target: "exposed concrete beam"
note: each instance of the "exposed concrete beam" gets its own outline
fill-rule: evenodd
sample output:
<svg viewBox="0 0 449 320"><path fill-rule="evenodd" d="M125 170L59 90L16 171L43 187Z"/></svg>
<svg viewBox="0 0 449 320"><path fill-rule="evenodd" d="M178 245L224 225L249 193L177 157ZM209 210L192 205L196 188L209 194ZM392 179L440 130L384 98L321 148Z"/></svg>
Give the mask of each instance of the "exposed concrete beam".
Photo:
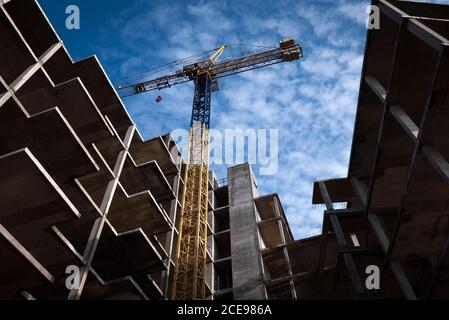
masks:
<svg viewBox="0 0 449 320"><path fill-rule="evenodd" d="M371 76L366 76L365 79L365 81L376 95L379 98L382 103L385 103L386 97L386 92L385 88L381 85L375 77Z"/></svg>
<svg viewBox="0 0 449 320"><path fill-rule="evenodd" d="M406 29L425 42L436 50L438 50L444 45L449 45L449 40L439 34L421 22L416 19L410 19Z"/></svg>
<svg viewBox="0 0 449 320"><path fill-rule="evenodd" d="M365 290L360 279L353 257L350 253L343 253L339 252L338 255L341 255L348 271L355 291L359 294L363 293ZM333 214L329 214L329 218L340 246L341 247L347 247L348 245L344 233L342 229L339 221L337 215Z"/></svg>
<svg viewBox="0 0 449 320"><path fill-rule="evenodd" d="M357 195L358 195L362 202L365 207L366 207L368 200L368 189L365 183L361 181L358 177L351 177L350 180Z"/></svg>
<svg viewBox="0 0 449 320"><path fill-rule="evenodd" d="M102 279L102 278L95 270L91 265L89 268L89 272L98 280L100 284L106 286L125 281L129 281L135 288L139 293L145 300L149 300L149 298L142 289L140 285L135 281L133 277L129 276L122 277L115 279L106 281ZM52 230L55 232L58 237L72 252L80 261L80 262L85 264L86 262L83 257L76 249L74 246L56 226L52 226ZM161 291L160 289L148 274L149 281L155 286L156 290Z"/></svg>
<svg viewBox="0 0 449 320"><path fill-rule="evenodd" d="M320 247L320 253L318 267L318 272L322 272L326 256L327 242L328 235L329 229L328 220L330 215L325 213L323 216L323 220L322 233ZM318 183L321 194L326 206L327 210L332 210L334 209L332 201L328 192L324 181L319 181Z"/></svg>
<svg viewBox="0 0 449 320"><path fill-rule="evenodd" d="M367 214L370 207L371 198L375 180L375 176L379 159L380 145L384 132L384 126L385 120L388 110L388 106L390 103L391 92L393 80L398 68L398 63L397 63L399 55L405 36L405 31L406 19L401 17L400 16L399 26L394 45L394 52L391 61L392 66L388 75L387 84L383 106L382 115L380 121L375 149L374 158L369 177L369 185L367 189L366 186L359 184L357 180L354 180L355 184L354 187L358 193L365 207L365 214ZM351 183L353 180L351 176Z"/></svg>
<svg viewBox="0 0 449 320"><path fill-rule="evenodd" d="M446 239L439 255L436 263L432 271L433 273L432 278L426 291L425 296L428 300L432 295L432 293L439 279L440 273L443 266L445 260L446 260L449 249L449 235Z"/></svg>
<svg viewBox="0 0 449 320"><path fill-rule="evenodd" d="M281 277L273 279L270 279L265 281L268 285L273 284L279 283L290 280L294 280L294 281L302 279L306 279L310 277L317 276L317 273L313 271L309 271L311 272L306 272L296 273L290 276ZM330 270L332 268L325 268L324 271Z"/></svg>
<svg viewBox="0 0 449 320"><path fill-rule="evenodd" d="M50 282L53 283L55 280L54 276L42 265L34 257L26 248L22 246L18 240L11 234L8 231L1 223L0 225L0 233L21 255L44 277Z"/></svg>
<svg viewBox="0 0 449 320"><path fill-rule="evenodd" d="M133 277L127 276L108 281L103 281L102 284L107 286L125 281L129 281L135 288L139 293L144 300L150 300L141 287L134 279ZM153 281L149 275L148 276L148 280L152 282L155 286L156 290L161 291L157 284Z"/></svg>
<svg viewBox="0 0 449 320"><path fill-rule="evenodd" d="M24 297L25 300L37 300L27 291L21 291L20 294L23 298Z"/></svg>
<svg viewBox="0 0 449 320"><path fill-rule="evenodd" d="M60 42L55 44L46 51L42 56L37 59L37 62L30 66L12 83L11 83L10 87L15 93L34 75L37 71L41 69L42 65L49 60L58 49L62 47L62 43ZM51 81L49 77L49 81Z"/></svg>
<svg viewBox="0 0 449 320"><path fill-rule="evenodd" d="M7 91L7 92L0 94L0 107L5 104L6 100L7 102L10 97L11 99L12 93L11 91Z"/></svg>
<svg viewBox="0 0 449 320"><path fill-rule="evenodd" d="M401 107L397 105L392 105L394 106L390 106L389 111L404 129L409 136L414 140L412 141L416 141L417 138L419 133L419 129L414 122L406 113Z"/></svg>
<svg viewBox="0 0 449 320"><path fill-rule="evenodd" d="M385 0L379 0L378 4L381 10L381 12L385 14L394 21L399 24L402 18L402 16L407 16L407 14L399 9L389 2Z"/></svg>
<svg viewBox="0 0 449 320"><path fill-rule="evenodd" d="M449 182L449 164L446 160L437 149L432 146L428 145L421 147L422 152L426 157L428 160L441 176L448 184Z"/></svg>
<svg viewBox="0 0 449 320"><path fill-rule="evenodd" d="M384 252L387 253L389 249L390 245L390 241L388 236L385 231L382 224L377 215L369 213L368 215L368 219L379 241Z"/></svg>
<svg viewBox="0 0 449 320"><path fill-rule="evenodd" d="M7 154L0 156L0 161L12 161L9 159L13 159L13 157L19 157L22 155L26 155L33 163L33 164L42 175L54 189L61 199L64 201L74 214L75 216L80 217L81 215L77 208L75 206L61 189L51 176L28 148L17 150Z"/></svg>
<svg viewBox="0 0 449 320"><path fill-rule="evenodd" d="M30 66L12 83L11 82L10 88L15 92L17 92L41 67L39 63L34 63L34 64Z"/></svg>
<svg viewBox="0 0 449 320"><path fill-rule="evenodd" d="M432 79L427 96L427 101L423 113L425 116L421 122L419 129L420 133L417 138L414 148L411 161L409 166L405 183L403 190L396 220L392 234L389 248L386 259L388 259L393 251L400 225L408 190L412 179L412 172L415 165L417 155L421 148L423 134L425 134L427 129L426 125L432 105L432 101L435 95L436 90L441 83L442 82L446 81L446 75L445 70L442 70L441 66L447 64L449 57L449 50L448 46L441 46L438 55L438 60L434 67L433 72ZM428 149L430 157L435 164L441 159L432 152L432 149ZM442 172L440 173L444 174L446 173ZM444 160L443 163L443 168L444 166Z"/></svg>
<svg viewBox="0 0 449 320"><path fill-rule="evenodd" d="M374 254L379 255L383 254L383 251L373 247L365 247L363 246L355 247L351 245L349 245L345 247L341 247L339 250L341 254L345 253L358 254L364 255L362 254Z"/></svg>
<svg viewBox="0 0 449 320"><path fill-rule="evenodd" d="M56 226L51 226L52 229L58 237L70 250L80 261L84 263L85 262L83 257L76 249L73 245Z"/></svg>
<svg viewBox="0 0 449 320"><path fill-rule="evenodd" d="M342 255L347 268L352 282L354 287L354 290L359 294L361 294L365 291L359 276L358 271L353 258L351 254L349 253L343 253Z"/></svg>
<svg viewBox="0 0 449 320"><path fill-rule="evenodd" d="M25 46L28 52L26 53L30 54L33 59L37 62L38 60L36 56L30 46L24 38L22 34L7 11L3 4L0 8L1 11L9 21L10 25L12 26L16 33L16 34L20 39L22 43L21 44ZM3 0L4 5L11 0Z"/></svg>
<svg viewBox="0 0 449 320"><path fill-rule="evenodd" d="M63 46L62 42L58 42L54 44L43 53L38 59L39 62L41 66L45 64L59 49L63 47Z"/></svg>
<svg viewBox="0 0 449 320"><path fill-rule="evenodd" d="M328 214L324 213L323 215L322 232L320 243L319 263L318 264L318 272L321 273L324 267L325 260L326 256L327 243L329 228L328 218Z"/></svg>
<svg viewBox="0 0 449 320"><path fill-rule="evenodd" d="M274 217L262 220L257 221L257 224L262 224L272 222L278 221L281 222L283 221L283 218L278 216L279 217Z"/></svg>
<svg viewBox="0 0 449 320"><path fill-rule="evenodd" d="M334 209L333 204L328 192L324 181L318 181L319 186L322 196L323 200L324 200L327 210L332 210Z"/></svg>
<svg viewBox="0 0 449 320"><path fill-rule="evenodd" d="M102 208L103 220L111 205L111 201L99 201L102 205L92 207L78 187L78 182L73 182L75 178L89 175L100 169L94 162L99 158L92 154L95 158L90 157L91 143L102 140L101 134L109 133L126 140L126 130L132 123L112 86L95 57L86 63L82 62L74 64L45 15L36 1L15 1L9 5L3 6L10 0L0 0L2 21L2 30L5 34L4 53L6 59L1 60L7 65L2 69L2 75L7 77L7 84L13 84L11 89L3 80L4 91L0 84L0 108L4 102L6 107L1 109L3 117L3 133L14 132L6 125L9 120L7 115L20 116L17 108L9 107L14 104L13 98L31 123L29 132L32 139L42 143L42 139L35 135L41 133L46 143L52 144L52 148L45 148L41 151L41 144L30 146L26 139L21 140L15 137L25 134L21 125L15 126L22 131L10 137L4 136L4 143L12 140L4 154L23 146L29 147L61 188L62 192L67 195L67 200L73 202L73 208L66 208L57 194L50 193L64 209L58 211L60 221L50 221L47 227L57 223L61 230L68 231L67 235L76 247L70 246L68 240L58 229L54 230L60 239L51 234L50 238L58 245L64 242L72 252L83 252L83 246L98 212ZM32 241L28 239L23 244L36 258L52 272L56 266L51 255L48 260L42 259L39 254L50 250L43 246L36 249L28 244ZM126 242L124 248L128 242L134 250L133 242L139 245L150 241L139 241L144 238L142 230L131 230L130 233L116 235L121 243ZM86 159L81 159L79 148L73 148L72 134L76 131L82 139L76 139L81 145L94 166L85 166ZM93 109L97 102L101 110L94 108L101 119L103 113L110 115L110 122L89 116L84 112L89 108ZM4 227L8 229L19 241L23 240L20 233L22 225L13 227L2 221ZM95 244L101 234L91 233L91 241L87 249L95 251ZM75 259L65 246L63 251L54 258ZM169 158L177 156L173 144L162 157ZM115 186L110 183L107 193L115 198L119 181ZM116 244L113 236L106 240L107 245L120 249L120 244ZM86 79L86 87L96 95L91 96L77 76ZM70 217L73 210L79 215L77 208L84 214L78 219ZM68 127L73 127L69 134L59 125L63 122ZM56 109L46 110L47 105L59 105L61 110ZM78 110L78 114L72 118L67 109ZM44 223L44 219L33 215L32 219ZM173 169L173 175L167 178L172 185L173 177L177 172ZM80 225L87 228L87 232L75 229ZM112 131L112 123L118 124L116 133ZM141 159L148 157L148 152L142 152ZM22 258L15 254L14 258L23 263ZM36 291L36 298L43 288L38 287ZM32 271L33 280L41 282ZM55 277L59 279L60 274L55 268ZM106 183L100 186L103 192L107 184L107 178ZM9 245L5 245L9 252L14 253L14 249L9 249ZM64 104L66 110L60 105L69 100L71 103ZM128 141L121 144L125 150ZM35 178L41 178L36 169ZM52 285L47 284L45 290L52 288ZM104 263L106 259L101 258L98 262ZM84 136L93 139L86 142ZM3 180L5 189L8 189L7 183ZM165 209L171 204L163 203ZM86 261L82 255L76 257ZM94 273L93 268L88 268L89 272ZM139 208L146 211L147 207L143 206ZM131 257L129 252L122 255ZM14 90L19 90L16 98ZM12 192L20 188L10 188ZM17 219L10 216L6 220ZM142 244L142 252L147 248ZM17 122L22 125L22 118ZM112 239L115 243L107 243ZM137 201L138 205L145 202ZM126 151L121 156L125 158ZM118 168L124 168L121 163ZM140 198L146 198L141 193ZM166 137L166 144L170 143ZM25 214L31 215L32 211ZM92 296L93 290L88 295ZM100 133L98 127L102 127ZM179 207L175 204L175 210ZM19 231L16 235L16 227ZM10 127L14 129L14 124ZM57 150L61 150L61 155ZM163 218L167 220L163 213ZM58 84L55 88L54 83Z"/></svg>
<svg viewBox="0 0 449 320"><path fill-rule="evenodd" d="M324 202L319 185L319 181L324 182L327 190L330 197L334 203L351 201L356 196L354 192L353 188L349 181L349 178L338 178L334 179L319 180L313 182L313 187L312 204L323 204Z"/></svg>
<svg viewBox="0 0 449 320"><path fill-rule="evenodd" d="M350 253L344 253L338 252L343 258L345 264L350 276L355 291L359 294L364 293L364 288L360 279L356 265L352 256ZM336 215L331 213L329 216L333 228L340 246L346 247L348 245L344 235L343 231Z"/></svg>
<svg viewBox="0 0 449 320"><path fill-rule="evenodd" d="M333 230L334 230L336 237L340 246L347 246L347 242L345 238L345 236L338 219L336 215L334 214L329 214L329 218L331 222Z"/></svg>
<svg viewBox="0 0 449 320"><path fill-rule="evenodd" d="M402 292L407 300L417 300L417 298L413 289L409 281L407 276L404 271L400 263L396 261L390 261L390 267L396 279L397 280Z"/></svg>
<svg viewBox="0 0 449 320"><path fill-rule="evenodd" d="M400 23L402 19L407 19L407 30L422 40L435 49L439 49L442 44L447 45L449 41L444 37L419 21L420 18L411 16L406 13L398 8L393 4L385 0L379 0L379 6L381 11L398 23Z"/></svg>
<svg viewBox="0 0 449 320"><path fill-rule="evenodd" d="M274 200L276 215L277 218L282 219L277 223L282 243L287 243L286 238L284 233L284 229L283 225L284 221L279 208L280 207L280 203L278 198L274 196ZM284 247L283 250L284 258L286 263L289 276L293 275L291 266L290 259L287 248L288 247ZM293 300L297 300L297 295L294 283L292 279L290 279L289 282L291 294ZM293 239L290 234L290 238L288 242L289 242L293 240Z"/></svg>
<svg viewBox="0 0 449 320"><path fill-rule="evenodd" d="M341 262L341 255L339 254L337 254L336 259L333 270L333 278L332 291L335 292L336 286L339 279L340 271L339 273L341 266L340 268Z"/></svg>
<svg viewBox="0 0 449 320"><path fill-rule="evenodd" d="M124 141L125 148L119 155L113 170L115 175L114 179L110 181L108 185L100 207L102 216L96 219L91 231L87 245L83 254L83 258L86 262L85 266L81 268L80 283L79 288L73 289L69 292L68 300L78 300L80 297L86 281L90 267L92 263L97 246L106 221L106 217L110 206L112 202L112 198L119 181L120 174L123 168L123 167L131 140L135 130L135 126L133 125L128 128Z"/></svg>
<svg viewBox="0 0 449 320"><path fill-rule="evenodd" d="M359 215L363 214L364 210L360 208L341 208L343 209L338 209L326 210L323 212L331 214L336 214L341 217L354 216L361 216Z"/></svg>
<svg viewBox="0 0 449 320"><path fill-rule="evenodd" d="M271 251L275 251L276 250L281 249L288 245L289 244L284 243L283 244L279 244L279 245L268 248L265 248L259 251L263 254L266 253L267 253Z"/></svg>

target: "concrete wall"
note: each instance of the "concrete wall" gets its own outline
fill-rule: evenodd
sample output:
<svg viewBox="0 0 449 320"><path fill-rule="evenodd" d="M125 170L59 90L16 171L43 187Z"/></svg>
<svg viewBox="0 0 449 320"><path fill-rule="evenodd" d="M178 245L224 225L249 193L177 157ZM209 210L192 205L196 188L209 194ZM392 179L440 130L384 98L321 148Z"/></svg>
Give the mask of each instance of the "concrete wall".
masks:
<svg viewBox="0 0 449 320"><path fill-rule="evenodd" d="M257 188L254 182L252 171L248 164L243 164L228 169L228 180L230 208L229 207L230 221L230 231L231 247L234 299L266 299L266 292L263 280L263 269L259 249L259 245L258 232L256 220L256 210L253 197L257 196Z"/></svg>

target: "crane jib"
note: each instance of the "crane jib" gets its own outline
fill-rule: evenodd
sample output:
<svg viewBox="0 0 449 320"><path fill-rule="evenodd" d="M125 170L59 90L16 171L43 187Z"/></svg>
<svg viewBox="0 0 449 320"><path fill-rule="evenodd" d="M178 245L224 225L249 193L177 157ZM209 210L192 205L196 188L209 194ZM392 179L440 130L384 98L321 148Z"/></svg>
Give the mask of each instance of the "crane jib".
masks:
<svg viewBox="0 0 449 320"><path fill-rule="evenodd" d="M303 55L302 48L299 44L295 43L293 39L281 40L278 48L252 53L237 57L212 62L207 60L184 66L182 69L170 74L150 80L133 84L120 85L117 90L121 97L125 97L150 91L157 90L161 90L179 84L190 81L194 81L199 74L204 73L209 73L212 79L216 79L239 73L257 69L278 63L292 61L300 59Z"/></svg>

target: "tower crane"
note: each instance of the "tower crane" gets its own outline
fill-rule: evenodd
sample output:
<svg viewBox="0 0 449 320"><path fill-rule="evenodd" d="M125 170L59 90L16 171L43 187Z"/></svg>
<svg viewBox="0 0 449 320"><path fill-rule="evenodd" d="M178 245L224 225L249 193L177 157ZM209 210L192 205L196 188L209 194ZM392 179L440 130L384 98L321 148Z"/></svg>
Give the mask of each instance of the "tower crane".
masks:
<svg viewBox="0 0 449 320"><path fill-rule="evenodd" d="M206 298L206 265L207 255L206 246L207 236L209 161L209 132L210 120L211 92L219 90L219 79L228 76L288 61L298 60L303 56L302 47L291 38L280 40L278 47L270 49L261 49L241 54L237 57L219 60L227 45L223 45L213 50L213 54L209 57L184 66L176 72L150 80L136 83L126 83L115 88L121 97L126 97L150 91L163 89L192 80L195 85L189 135L189 143L182 198L182 207L179 220L177 250L172 288L172 298L185 300Z"/></svg>

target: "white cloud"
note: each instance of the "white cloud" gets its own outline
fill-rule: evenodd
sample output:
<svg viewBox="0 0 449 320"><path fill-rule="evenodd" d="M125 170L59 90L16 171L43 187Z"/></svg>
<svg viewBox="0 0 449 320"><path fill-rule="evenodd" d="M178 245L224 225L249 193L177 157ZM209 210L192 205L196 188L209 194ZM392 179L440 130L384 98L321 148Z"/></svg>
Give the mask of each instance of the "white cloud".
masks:
<svg viewBox="0 0 449 320"><path fill-rule="evenodd" d="M287 36L293 36L304 45L305 57L299 62L285 63L222 79L220 91L212 95L212 126L220 130L228 128L279 128L280 163L278 173L273 176L258 176L259 185L263 193L278 192L296 238L308 236L321 231L322 209L312 207L311 198L314 179L346 176L357 98L365 30L358 13L363 4L358 1L264 1L255 6L252 2L239 2L239 6L231 7L228 2L210 1L204 3L167 5L161 2L138 8L139 14L134 14L132 20L124 16L122 36L130 59L122 59L122 72L143 71L141 67L164 63L215 47L222 43L240 43L270 45ZM188 128L194 86L190 84L135 97L125 102L144 136L149 137L179 128ZM226 171L224 166L213 166L218 176L223 177ZM163 98L162 103L154 104L154 96L160 94Z"/></svg>
<svg viewBox="0 0 449 320"><path fill-rule="evenodd" d="M366 20L366 13L367 3L362 2L360 3L353 3L347 2L349 3L344 3L339 6L338 7L336 11L336 15L342 15L347 17L355 21L360 24L364 25Z"/></svg>

